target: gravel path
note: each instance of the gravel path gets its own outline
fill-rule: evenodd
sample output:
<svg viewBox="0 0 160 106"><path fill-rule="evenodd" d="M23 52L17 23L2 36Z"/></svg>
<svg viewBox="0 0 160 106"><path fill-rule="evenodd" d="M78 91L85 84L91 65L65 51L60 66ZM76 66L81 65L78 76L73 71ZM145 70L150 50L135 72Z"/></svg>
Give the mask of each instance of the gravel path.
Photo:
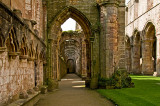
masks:
<svg viewBox="0 0 160 106"><path fill-rule="evenodd" d="M77 76L78 75L72 74L67 74L59 83L59 90L51 93L45 94L47 95L42 95L41 99L40 100L36 105L37 106L114 106L111 102L106 99L101 97L98 93L93 90L88 89L84 87L84 81L80 80L82 79Z"/></svg>

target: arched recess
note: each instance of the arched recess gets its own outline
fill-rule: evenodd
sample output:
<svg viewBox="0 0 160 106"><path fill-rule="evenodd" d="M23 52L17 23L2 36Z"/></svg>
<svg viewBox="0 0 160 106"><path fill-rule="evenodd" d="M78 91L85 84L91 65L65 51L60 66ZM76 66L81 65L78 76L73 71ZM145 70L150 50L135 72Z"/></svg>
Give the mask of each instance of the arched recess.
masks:
<svg viewBox="0 0 160 106"><path fill-rule="evenodd" d="M39 58L39 47L37 43L35 54L35 59L38 60Z"/></svg>
<svg viewBox="0 0 160 106"><path fill-rule="evenodd" d="M21 42L20 53L22 54L19 54L23 56L28 55L28 48L26 39L25 35L24 35Z"/></svg>
<svg viewBox="0 0 160 106"><path fill-rule="evenodd" d="M129 74L130 72L131 74L131 45L130 38L127 34L126 36L125 43L125 50L126 64L126 68Z"/></svg>
<svg viewBox="0 0 160 106"><path fill-rule="evenodd" d="M132 73L135 74L141 74L140 58L140 52L141 54L140 50L141 46L141 41L140 32L137 30L135 30L132 38L133 42L131 43L133 43L132 52Z"/></svg>
<svg viewBox="0 0 160 106"><path fill-rule="evenodd" d="M92 61L91 60L91 47L90 38L92 34L91 29L91 25L89 21L85 15L81 12L75 8L71 6L65 8L57 14L53 19L48 26L48 38L52 40L54 42L52 43L48 43L50 47L50 50L49 50L48 54L50 54L50 57L54 57L50 60L47 61L51 62L49 64L50 66L48 67L55 67L57 66L53 66L52 61L57 60L57 59L55 58L59 56L52 56L52 54L57 55L55 49L56 51L56 47L52 45L57 44L59 43L56 43L60 40L58 40L59 34L58 36L60 29L61 31L61 26L68 18L72 18L80 25L83 30L85 36L85 40L86 39L88 43L87 48L88 52L87 54L89 55L87 59L87 61ZM88 66L87 64L88 69L88 73L92 72L89 70L91 70L91 66L90 62L88 62ZM51 71L57 71L59 70L55 70L52 68L48 69ZM91 76L90 74L88 77ZM53 52L51 53L49 53L49 52ZM56 63L58 62L53 62ZM54 65L56 65L55 63Z"/></svg>
<svg viewBox="0 0 160 106"><path fill-rule="evenodd" d="M7 48L8 52L18 52L19 45L17 39L16 34L14 28L11 28L8 35L6 40L5 43L5 44Z"/></svg>
<svg viewBox="0 0 160 106"><path fill-rule="evenodd" d="M153 72L156 71L156 62L157 58L156 55L156 48L157 40L155 34L156 36L156 32L155 27L152 22L148 22L144 30L143 41L142 56L142 70L143 74L149 75L153 75Z"/></svg>
<svg viewBox="0 0 160 106"><path fill-rule="evenodd" d="M30 59L35 59L35 52L33 40L30 45L30 47L28 51L28 55Z"/></svg>
<svg viewBox="0 0 160 106"><path fill-rule="evenodd" d="M0 28L0 47L3 47L4 45L5 38L4 37L2 33L2 30Z"/></svg>

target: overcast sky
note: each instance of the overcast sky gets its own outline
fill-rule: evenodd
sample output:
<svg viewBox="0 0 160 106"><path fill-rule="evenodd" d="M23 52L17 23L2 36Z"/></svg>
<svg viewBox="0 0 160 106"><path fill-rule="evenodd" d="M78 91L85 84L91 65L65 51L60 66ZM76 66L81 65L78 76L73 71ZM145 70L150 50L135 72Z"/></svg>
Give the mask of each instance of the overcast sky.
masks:
<svg viewBox="0 0 160 106"><path fill-rule="evenodd" d="M75 30L76 22L76 21L71 18L69 18L61 27L63 31L74 30ZM126 5L129 1L131 0L126 0Z"/></svg>
<svg viewBox="0 0 160 106"><path fill-rule="evenodd" d="M61 27L63 31L74 30L75 30L76 22L76 21L71 18L69 18Z"/></svg>

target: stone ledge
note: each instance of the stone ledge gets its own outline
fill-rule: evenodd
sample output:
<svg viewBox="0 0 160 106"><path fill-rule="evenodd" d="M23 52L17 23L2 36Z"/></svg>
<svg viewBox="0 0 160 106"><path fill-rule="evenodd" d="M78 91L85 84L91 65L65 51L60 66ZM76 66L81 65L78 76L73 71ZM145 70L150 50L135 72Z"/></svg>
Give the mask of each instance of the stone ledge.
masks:
<svg viewBox="0 0 160 106"><path fill-rule="evenodd" d="M35 92L35 94L30 94L27 99L20 99L8 105L9 106L32 106L37 103L40 98L40 90L39 92Z"/></svg>

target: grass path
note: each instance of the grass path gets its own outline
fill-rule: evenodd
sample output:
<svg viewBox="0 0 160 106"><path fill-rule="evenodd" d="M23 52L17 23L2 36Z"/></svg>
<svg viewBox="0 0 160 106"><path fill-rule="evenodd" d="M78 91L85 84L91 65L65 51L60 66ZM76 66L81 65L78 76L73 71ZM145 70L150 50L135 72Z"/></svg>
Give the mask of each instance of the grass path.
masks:
<svg viewBox="0 0 160 106"><path fill-rule="evenodd" d="M160 106L160 77L144 76L131 76L133 81L135 84L135 88L116 89L112 90L97 90L100 94L104 96L113 101L120 106Z"/></svg>

